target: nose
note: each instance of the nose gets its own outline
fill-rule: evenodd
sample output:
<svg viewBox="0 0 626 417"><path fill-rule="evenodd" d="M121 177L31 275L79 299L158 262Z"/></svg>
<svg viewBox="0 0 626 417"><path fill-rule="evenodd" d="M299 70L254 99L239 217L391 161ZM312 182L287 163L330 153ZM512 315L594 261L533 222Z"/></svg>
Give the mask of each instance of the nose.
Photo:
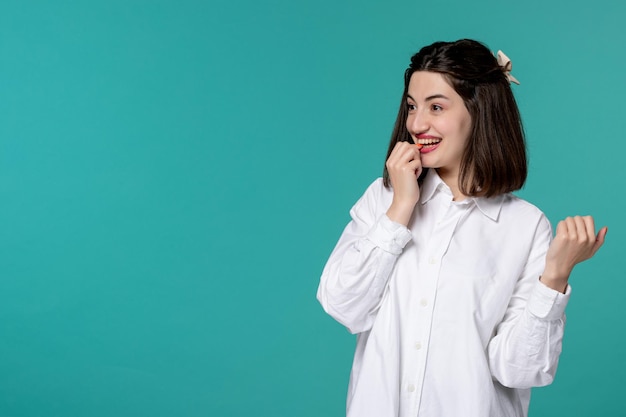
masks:
<svg viewBox="0 0 626 417"><path fill-rule="evenodd" d="M415 110L409 114L407 118L406 125L408 131L413 134L417 134L426 132L429 128L429 119L428 115L421 111Z"/></svg>

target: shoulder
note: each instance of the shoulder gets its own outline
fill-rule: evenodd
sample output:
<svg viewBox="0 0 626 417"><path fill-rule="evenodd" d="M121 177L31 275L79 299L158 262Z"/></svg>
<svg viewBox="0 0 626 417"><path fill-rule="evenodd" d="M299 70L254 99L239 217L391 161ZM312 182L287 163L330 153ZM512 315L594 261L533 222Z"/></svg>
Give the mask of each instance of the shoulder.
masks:
<svg viewBox="0 0 626 417"><path fill-rule="evenodd" d="M509 193L504 195L502 206L502 211L503 219L516 223L523 227L530 227L534 226L543 229L551 229L549 221L545 214L536 206L528 201L521 198L513 194Z"/></svg>
<svg viewBox="0 0 626 417"><path fill-rule="evenodd" d="M393 195L393 191L385 186L382 178L376 178L366 189L363 194L356 203L352 209L358 211L366 210L373 213L378 212L382 210L386 210L391 202Z"/></svg>
<svg viewBox="0 0 626 417"><path fill-rule="evenodd" d="M544 216L544 213L536 206L528 201L521 198L511 193L508 193L503 196L503 208L509 210L536 216Z"/></svg>
<svg viewBox="0 0 626 417"><path fill-rule="evenodd" d="M393 194L390 188L385 187L382 177L379 177L369 184L362 196L361 199L366 198L373 199L377 199L384 198L388 196L392 196Z"/></svg>

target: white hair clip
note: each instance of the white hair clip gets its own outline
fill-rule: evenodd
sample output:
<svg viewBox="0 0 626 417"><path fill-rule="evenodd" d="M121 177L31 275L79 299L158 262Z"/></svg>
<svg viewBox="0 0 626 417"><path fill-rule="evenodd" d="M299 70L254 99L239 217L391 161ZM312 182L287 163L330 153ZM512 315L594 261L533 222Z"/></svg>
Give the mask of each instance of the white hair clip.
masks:
<svg viewBox="0 0 626 417"><path fill-rule="evenodd" d="M511 73L512 67L512 63L510 59L500 50L497 53L497 61L502 70L507 78L509 82L512 82L519 85L520 83Z"/></svg>

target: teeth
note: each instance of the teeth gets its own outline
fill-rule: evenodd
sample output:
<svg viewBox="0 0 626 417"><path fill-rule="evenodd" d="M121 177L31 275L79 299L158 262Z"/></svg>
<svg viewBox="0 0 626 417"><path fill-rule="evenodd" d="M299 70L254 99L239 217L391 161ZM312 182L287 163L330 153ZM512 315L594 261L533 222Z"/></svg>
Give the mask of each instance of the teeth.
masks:
<svg viewBox="0 0 626 417"><path fill-rule="evenodd" d="M438 143L442 140L440 139L430 138L428 139L420 139L416 142L419 144L424 145L430 145Z"/></svg>

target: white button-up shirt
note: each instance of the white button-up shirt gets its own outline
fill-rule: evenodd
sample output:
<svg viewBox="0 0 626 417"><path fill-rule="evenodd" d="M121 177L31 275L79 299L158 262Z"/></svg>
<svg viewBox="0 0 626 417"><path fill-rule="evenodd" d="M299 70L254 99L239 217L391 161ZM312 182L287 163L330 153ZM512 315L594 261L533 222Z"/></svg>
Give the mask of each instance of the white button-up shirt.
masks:
<svg viewBox="0 0 626 417"><path fill-rule="evenodd" d="M347 417L519 417L527 415L530 387L549 384L553 380L561 349L565 307L569 298L570 288L563 294L548 288L539 281L552 233L549 221L537 208L511 194L490 198L469 198L455 203L449 189L432 168L421 187L421 195L408 228L391 221L385 214L391 203L393 192L383 186L382 179L376 180L351 210L352 221L348 224L324 269L317 295L325 311L358 336L347 401Z"/></svg>

